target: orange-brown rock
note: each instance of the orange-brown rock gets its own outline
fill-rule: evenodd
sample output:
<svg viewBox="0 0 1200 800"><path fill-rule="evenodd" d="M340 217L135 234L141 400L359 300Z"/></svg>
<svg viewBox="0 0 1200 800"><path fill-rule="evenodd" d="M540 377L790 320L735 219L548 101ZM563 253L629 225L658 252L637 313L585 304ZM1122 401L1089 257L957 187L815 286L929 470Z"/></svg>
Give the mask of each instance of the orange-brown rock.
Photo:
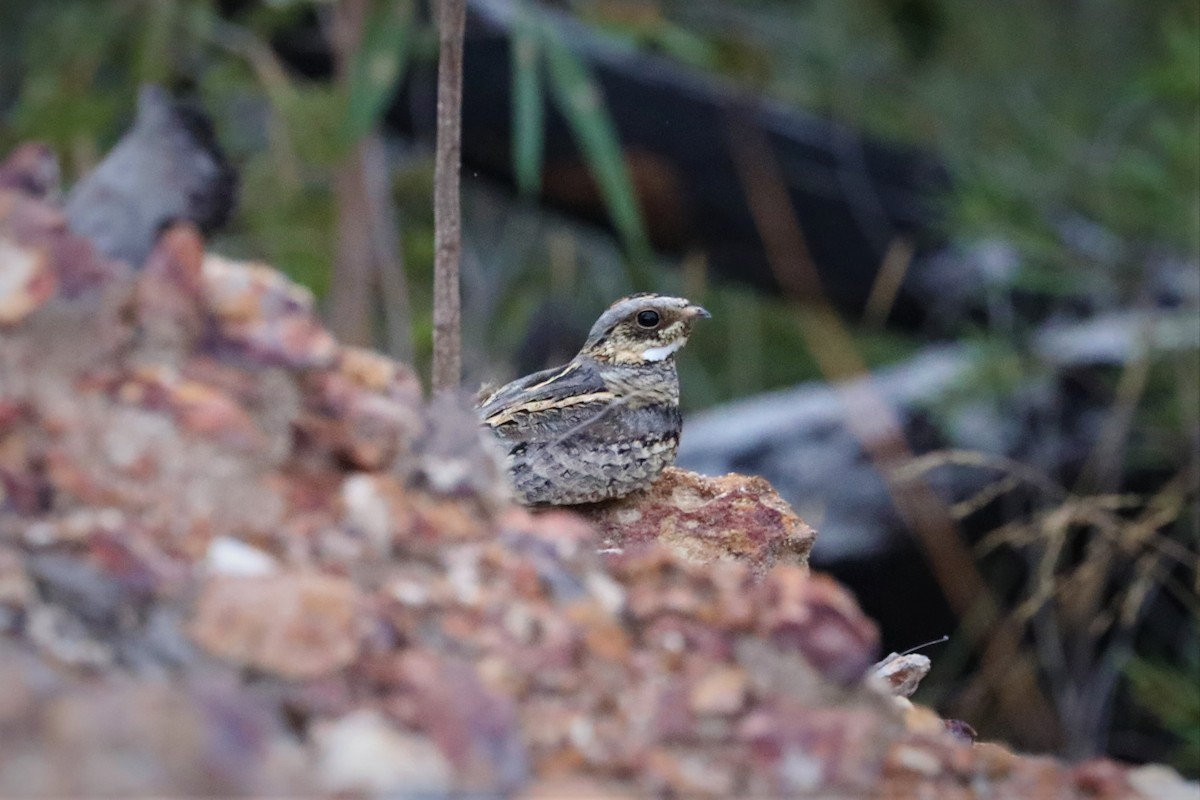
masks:
<svg viewBox="0 0 1200 800"><path fill-rule="evenodd" d="M618 500L582 508L584 514L598 526L604 549L620 550L656 542L666 545L681 556L702 563L733 558L751 564L760 574L778 562L805 565L817 533L795 514L788 504L761 478L737 475L708 477L677 468L668 468L650 488Z"/></svg>
<svg viewBox="0 0 1200 800"><path fill-rule="evenodd" d="M232 662L295 679L320 677L351 664L358 652L358 594L354 585L346 579L310 573L282 573L262 576L213 576L204 583L189 630L193 639L212 655Z"/></svg>

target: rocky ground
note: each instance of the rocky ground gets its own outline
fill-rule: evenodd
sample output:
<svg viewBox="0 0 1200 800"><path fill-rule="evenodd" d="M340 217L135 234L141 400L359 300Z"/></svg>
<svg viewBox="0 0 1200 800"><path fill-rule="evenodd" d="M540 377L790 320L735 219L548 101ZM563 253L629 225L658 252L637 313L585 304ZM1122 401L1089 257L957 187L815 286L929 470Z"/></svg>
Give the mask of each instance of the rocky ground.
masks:
<svg viewBox="0 0 1200 800"><path fill-rule="evenodd" d="M505 793L521 797L603 796L1160 797L1194 797L1195 790L1163 767L1129 767L1103 760L1070 765L980 742L899 696L912 688L893 670L877 668L878 631L843 588L806 568L813 533L761 479L670 473L646 494L584 512L529 511L513 504L467 404L451 397L427 404L411 370L376 354L338 345L314 316L311 297L270 268L207 254L200 234L186 222L166 228L143 265L108 259L72 231L50 196L51 155L31 146L0 166L0 676L0 795Z"/></svg>

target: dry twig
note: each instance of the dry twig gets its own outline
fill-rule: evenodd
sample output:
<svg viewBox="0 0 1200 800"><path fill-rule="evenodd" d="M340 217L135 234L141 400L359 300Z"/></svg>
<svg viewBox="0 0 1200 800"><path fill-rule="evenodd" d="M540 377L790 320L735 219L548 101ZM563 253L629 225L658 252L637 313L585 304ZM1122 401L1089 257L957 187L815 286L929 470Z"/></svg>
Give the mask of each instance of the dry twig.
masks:
<svg viewBox="0 0 1200 800"><path fill-rule="evenodd" d="M461 214L459 185L461 150L461 120L465 0L439 0L439 56L434 204L435 220L435 250L432 387L435 391L457 389L461 376L461 323L459 269L461 253Z"/></svg>
<svg viewBox="0 0 1200 800"><path fill-rule="evenodd" d="M973 506L983 496L989 501L1019 485L1039 488L1040 508L991 532L975 548L981 557L1003 546L1025 555L1029 574L1019 605L1008 614L1002 625L1032 641L1065 733L1064 751L1076 758L1099 752L1118 681L1132 653L1136 633L1159 589L1166 592L1190 614L1200 614L1198 595L1171 574L1179 568L1194 575L1200 573L1200 557L1168 533L1183 520L1195 496L1193 471L1187 467L1150 497L1127 494L1082 494L1070 492L1034 468L1007 459L958 451L930 452L906 467L909 472L925 472L945 464L967 465L1000 473L996 481L968 501ZM969 697L987 692L1000 671L986 668L964 694Z"/></svg>

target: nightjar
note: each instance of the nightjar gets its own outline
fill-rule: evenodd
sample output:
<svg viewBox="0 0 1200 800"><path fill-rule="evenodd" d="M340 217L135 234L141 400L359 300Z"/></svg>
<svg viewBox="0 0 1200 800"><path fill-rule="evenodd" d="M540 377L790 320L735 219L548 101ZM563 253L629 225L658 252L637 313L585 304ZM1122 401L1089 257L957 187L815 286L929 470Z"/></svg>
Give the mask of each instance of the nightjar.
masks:
<svg viewBox="0 0 1200 800"><path fill-rule="evenodd" d="M679 386L674 355L687 341L696 319L711 317L705 309L682 298L637 293L617 301L597 319L579 353L567 365L534 373L504 386L484 398L478 405L483 421L505 449L507 470L518 498L527 504L573 505L621 497L650 484L674 460L680 435Z"/></svg>

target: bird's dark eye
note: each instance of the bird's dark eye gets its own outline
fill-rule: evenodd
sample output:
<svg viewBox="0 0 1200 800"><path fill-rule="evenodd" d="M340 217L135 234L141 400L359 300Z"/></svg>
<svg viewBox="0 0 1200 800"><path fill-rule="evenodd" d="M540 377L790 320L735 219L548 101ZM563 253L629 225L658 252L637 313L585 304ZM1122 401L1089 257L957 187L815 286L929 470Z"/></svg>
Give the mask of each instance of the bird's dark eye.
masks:
<svg viewBox="0 0 1200 800"><path fill-rule="evenodd" d="M639 312L636 318L638 324L642 327L651 329L657 326L660 321L660 317L659 313L653 310L644 310Z"/></svg>

